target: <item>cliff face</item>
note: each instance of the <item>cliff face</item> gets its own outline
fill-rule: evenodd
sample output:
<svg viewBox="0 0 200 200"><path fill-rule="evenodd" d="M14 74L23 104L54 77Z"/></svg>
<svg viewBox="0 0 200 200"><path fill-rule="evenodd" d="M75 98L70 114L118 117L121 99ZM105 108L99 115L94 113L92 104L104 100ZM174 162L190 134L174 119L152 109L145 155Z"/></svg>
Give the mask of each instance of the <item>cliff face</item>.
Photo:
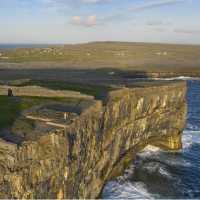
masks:
<svg viewBox="0 0 200 200"><path fill-rule="evenodd" d="M186 116L186 104L185 100L186 86L185 82L179 82L167 85L141 88L126 88L119 90L110 92L105 102L97 101L87 109L70 125L64 131L60 131L43 136L36 141L25 142L20 146L0 141L0 198L96 198L100 193L106 181L120 174L134 159L136 153L148 144L155 145L165 149L176 150L181 148L181 134L184 127Z"/></svg>

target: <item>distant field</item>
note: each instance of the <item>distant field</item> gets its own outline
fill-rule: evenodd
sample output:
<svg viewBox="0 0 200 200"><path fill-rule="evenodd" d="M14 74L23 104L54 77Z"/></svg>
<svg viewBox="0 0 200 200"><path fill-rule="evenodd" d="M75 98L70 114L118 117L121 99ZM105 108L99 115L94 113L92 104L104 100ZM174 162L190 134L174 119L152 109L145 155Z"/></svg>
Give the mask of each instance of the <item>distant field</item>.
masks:
<svg viewBox="0 0 200 200"><path fill-rule="evenodd" d="M36 48L31 48L13 49L4 51L0 50L0 62L29 63L29 62L33 63L37 62L44 63L39 66L44 67L51 67L57 64L58 66L67 68L76 66L77 67L95 68L102 67L113 67L141 69L145 69L148 67L150 69L160 68L166 66L173 68L176 67L200 67L200 46L190 45L155 44L139 43L100 42L84 44L76 45L67 45L58 47Z"/></svg>
<svg viewBox="0 0 200 200"><path fill-rule="evenodd" d="M124 83L125 78L142 77L144 78L149 77L159 78L157 77L168 77L185 76L200 77L200 45L185 45L138 43L114 42L96 42L84 44L48 47L44 48L25 48L5 50L0 50L0 80L14 80L19 79L44 80L48 80L72 82L95 84L104 84L109 82L109 84Z"/></svg>

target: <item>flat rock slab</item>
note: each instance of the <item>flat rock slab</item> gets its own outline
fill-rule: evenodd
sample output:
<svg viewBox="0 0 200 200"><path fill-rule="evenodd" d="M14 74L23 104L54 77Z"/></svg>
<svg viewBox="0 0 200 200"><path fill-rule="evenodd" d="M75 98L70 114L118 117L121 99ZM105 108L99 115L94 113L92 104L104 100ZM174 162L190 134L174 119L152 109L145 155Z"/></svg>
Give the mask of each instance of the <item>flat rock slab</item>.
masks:
<svg viewBox="0 0 200 200"><path fill-rule="evenodd" d="M4 85L0 85L0 95L7 95L8 93L8 89L12 89L14 97L15 96L27 96L44 97L55 97L72 98L78 98L89 99L93 99L94 97L88 95L82 94L79 92L64 90L53 90L38 86L28 86L20 87Z"/></svg>

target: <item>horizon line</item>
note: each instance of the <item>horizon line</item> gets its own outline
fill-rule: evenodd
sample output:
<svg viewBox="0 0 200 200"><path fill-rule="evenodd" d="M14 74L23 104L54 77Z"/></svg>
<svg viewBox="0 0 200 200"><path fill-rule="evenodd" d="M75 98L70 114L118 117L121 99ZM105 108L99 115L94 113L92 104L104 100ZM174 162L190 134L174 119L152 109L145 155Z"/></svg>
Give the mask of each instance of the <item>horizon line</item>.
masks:
<svg viewBox="0 0 200 200"><path fill-rule="evenodd" d="M100 43L128 43L145 44L155 44L172 45L186 45L186 46L190 45L199 46L200 44L200 43L189 43L173 42L152 42L136 41L130 41L112 40L96 40L92 41L81 42L63 43L57 43L51 42L53 43L46 42L48 43L43 42L41 43L33 42L27 43L29 42L21 42L23 43L17 42L9 43L0 42L0 45L41 45L49 46L54 45L52 46L60 45L58 46L67 45L81 45L85 44Z"/></svg>

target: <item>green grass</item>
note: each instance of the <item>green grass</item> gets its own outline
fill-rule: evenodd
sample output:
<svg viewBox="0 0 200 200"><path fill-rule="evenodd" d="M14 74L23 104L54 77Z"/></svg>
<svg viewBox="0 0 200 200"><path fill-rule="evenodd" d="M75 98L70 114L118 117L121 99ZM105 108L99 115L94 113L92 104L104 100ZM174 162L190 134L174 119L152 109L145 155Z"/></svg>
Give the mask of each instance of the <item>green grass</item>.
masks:
<svg viewBox="0 0 200 200"><path fill-rule="evenodd" d="M13 99L14 98L9 98L5 96L0 96L0 129L3 128L7 127L13 123L13 122L19 114L21 109L20 108L20 103Z"/></svg>
<svg viewBox="0 0 200 200"><path fill-rule="evenodd" d="M146 64L155 64L155 60L157 64L161 63L165 63L169 64L168 60L169 62L174 61L174 64L183 64L184 61L190 61L198 66L199 66L199 62L197 62L200 55L200 45L181 45L159 44L137 43L115 42L97 42L88 44L72 45L60 46L48 48L14 49L1 52L4 55L0 58L0 62L14 62L18 63L25 62L52 62L52 61L57 63L62 62L68 63L70 65L74 64L77 65L86 65L90 64L93 66L97 66L103 64L108 67L111 63L114 66L118 65L122 67L128 66L133 67L138 65L137 61L147 59ZM159 52L167 52L167 56L161 56L155 55ZM123 51L123 56L118 55ZM7 59L3 59L4 56Z"/></svg>
<svg viewBox="0 0 200 200"><path fill-rule="evenodd" d="M6 128L11 126L20 114L23 111L32 107L33 106L37 105L51 101L60 101L62 102L73 101L73 99L59 98L52 98L34 97L14 97L0 96L0 129Z"/></svg>
<svg viewBox="0 0 200 200"><path fill-rule="evenodd" d="M72 83L61 81L50 81L44 80L46 81L38 80L31 80L31 81L24 83L23 83L20 85L18 84L17 86L24 86L35 85L39 86L44 87L55 90L67 90L80 92L80 93L89 95L93 96L97 99L101 99L106 93L114 89L108 86L102 85L101 85L79 84L81 83ZM10 85L14 85L15 87L15 83Z"/></svg>
<svg viewBox="0 0 200 200"><path fill-rule="evenodd" d="M14 97L0 96L0 129L5 128L11 126L16 119L20 114L22 111L30 108L33 106L37 105L51 101L62 102L71 102L78 101L77 99L67 98L60 98L56 97L52 98L44 97ZM32 81L22 82L20 85L17 81L17 86L37 85L40 86L52 89L67 90L77 91L86 94L91 95L97 98L99 98L103 97L106 93L112 89L112 88L106 86L96 85L95 86L89 85L83 85L76 83L70 83L58 81L46 81L30 80ZM10 85L15 85L14 83Z"/></svg>

